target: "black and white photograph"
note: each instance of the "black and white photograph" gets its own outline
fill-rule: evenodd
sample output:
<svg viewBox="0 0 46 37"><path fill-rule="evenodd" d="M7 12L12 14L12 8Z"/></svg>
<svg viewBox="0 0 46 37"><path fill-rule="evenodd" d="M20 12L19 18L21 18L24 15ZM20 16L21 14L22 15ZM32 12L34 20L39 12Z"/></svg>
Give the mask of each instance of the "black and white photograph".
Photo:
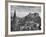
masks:
<svg viewBox="0 0 46 37"><path fill-rule="evenodd" d="M14 9L13 7L15 6L11 6L11 31L24 31L37 30L41 30L41 16L40 18L41 11L41 7L39 6L17 6L16 5L15 10ZM14 12L13 14L13 9L14 11Z"/></svg>
<svg viewBox="0 0 46 37"><path fill-rule="evenodd" d="M43 28L44 30L43 25L44 27L43 20L43 16L44 18L43 13L43 4L32 4L26 3L28 4L24 3L8 3L8 32L10 35L13 34L27 34L31 33L29 34L36 33L43 33Z"/></svg>

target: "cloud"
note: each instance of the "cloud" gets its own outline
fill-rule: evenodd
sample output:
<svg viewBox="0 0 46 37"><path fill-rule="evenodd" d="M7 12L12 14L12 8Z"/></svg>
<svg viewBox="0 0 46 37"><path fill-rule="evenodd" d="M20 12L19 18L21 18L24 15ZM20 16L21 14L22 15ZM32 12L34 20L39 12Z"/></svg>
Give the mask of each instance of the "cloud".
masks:
<svg viewBox="0 0 46 37"><path fill-rule="evenodd" d="M41 7L39 6L12 6L12 10L15 10L13 12L16 11L16 16L19 17L23 17L29 14L30 13L34 12L35 13L36 12L40 14L41 12ZM14 13L12 13L12 14L13 14Z"/></svg>

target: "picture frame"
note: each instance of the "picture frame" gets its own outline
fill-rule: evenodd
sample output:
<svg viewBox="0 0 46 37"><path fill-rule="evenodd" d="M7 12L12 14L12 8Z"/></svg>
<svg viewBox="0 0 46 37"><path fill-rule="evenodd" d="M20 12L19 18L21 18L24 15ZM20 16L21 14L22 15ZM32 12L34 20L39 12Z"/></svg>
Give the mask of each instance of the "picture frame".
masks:
<svg viewBox="0 0 46 37"><path fill-rule="evenodd" d="M7 26L8 26L8 35L17 35L18 36L18 35L37 35L37 34L44 34L45 33L45 3L40 3L40 2L22 2L22 1L9 1L7 2L7 12L8 12L8 25ZM37 19L37 23L35 22L33 20L36 20L36 19L33 19L33 17L35 17L37 15L38 16L38 14L41 20L41 23L39 19ZM21 20L21 21L19 21L21 25L18 24L17 21L15 21L15 16L16 16L17 19L16 20ZM37 25L39 25L40 22L40 27L37 27ZM34 24L36 24L36 26L34 26ZM14 16L14 19L13 19L13 16ZM32 19L29 19L31 17ZM16 26L16 25L19 25L19 26ZM32 21L29 21L32 20ZM21 12L23 12L21 13ZM35 14L35 13L37 13ZM23 20L24 19L24 21ZM25 21L26 20L26 22ZM29 23L29 22L31 22ZM13 25L13 24L15 24ZM28 25L28 24L30 24ZM20 27L18 28L18 27ZM38 13L39 12L39 13ZM14 15L15 15L15 16ZM18 18L17 18L18 17ZM25 17L26 17L26 18ZM13 20L14 20L14 21ZM12 22L13 21L13 22ZM39 22L38 21L39 21ZM24 23L23 23L24 22ZM23 25L22 25L23 24ZM31 25L31 26L30 25ZM32 26L33 25L33 26ZM30 27L29 26L30 26ZM26 28L27 27L27 28ZM23 29L24 29L24 30Z"/></svg>

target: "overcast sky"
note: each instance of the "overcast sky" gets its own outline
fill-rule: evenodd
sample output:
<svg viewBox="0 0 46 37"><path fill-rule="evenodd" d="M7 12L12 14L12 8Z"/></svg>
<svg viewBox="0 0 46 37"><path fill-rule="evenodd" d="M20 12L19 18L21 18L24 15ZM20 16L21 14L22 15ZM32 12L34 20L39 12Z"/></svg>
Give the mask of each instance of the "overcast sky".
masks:
<svg viewBox="0 0 46 37"><path fill-rule="evenodd" d="M23 17L29 14L30 13L39 13L40 15L41 11L41 7L39 6L11 6L11 12L13 16L15 10L16 12L16 16L19 17Z"/></svg>

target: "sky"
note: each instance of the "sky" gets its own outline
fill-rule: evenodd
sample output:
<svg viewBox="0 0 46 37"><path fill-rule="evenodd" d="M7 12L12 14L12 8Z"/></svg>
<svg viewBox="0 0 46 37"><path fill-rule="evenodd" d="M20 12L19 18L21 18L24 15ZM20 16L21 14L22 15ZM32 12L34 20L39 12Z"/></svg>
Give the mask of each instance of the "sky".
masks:
<svg viewBox="0 0 46 37"><path fill-rule="evenodd" d="M41 7L39 6L11 6L11 13L13 17L14 13L15 12L16 12L16 16L19 17L23 17L29 14L30 13L39 13L40 16L41 12Z"/></svg>

